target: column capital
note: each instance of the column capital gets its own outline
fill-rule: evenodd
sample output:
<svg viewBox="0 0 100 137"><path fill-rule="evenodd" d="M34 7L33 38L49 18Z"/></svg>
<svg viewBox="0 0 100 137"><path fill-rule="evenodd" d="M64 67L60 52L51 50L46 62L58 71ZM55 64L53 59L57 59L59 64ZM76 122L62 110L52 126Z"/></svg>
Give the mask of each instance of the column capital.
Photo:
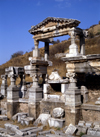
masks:
<svg viewBox="0 0 100 137"><path fill-rule="evenodd" d="M69 79L69 82L76 82L76 75L73 71L73 74L72 72L68 72L67 74L66 72L66 77L70 78Z"/></svg>

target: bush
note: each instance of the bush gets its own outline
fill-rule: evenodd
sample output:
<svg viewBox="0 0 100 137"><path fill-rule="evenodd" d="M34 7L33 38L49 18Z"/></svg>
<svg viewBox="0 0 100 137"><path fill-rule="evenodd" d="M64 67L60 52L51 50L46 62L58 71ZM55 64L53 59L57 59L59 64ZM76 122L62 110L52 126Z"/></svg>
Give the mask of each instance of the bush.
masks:
<svg viewBox="0 0 100 137"><path fill-rule="evenodd" d="M90 31L89 32L88 38L89 36L89 38L93 38L94 36L94 34L92 30Z"/></svg>
<svg viewBox="0 0 100 137"><path fill-rule="evenodd" d="M20 51L13 53L13 55L11 55L11 59L19 56L23 55L23 51Z"/></svg>

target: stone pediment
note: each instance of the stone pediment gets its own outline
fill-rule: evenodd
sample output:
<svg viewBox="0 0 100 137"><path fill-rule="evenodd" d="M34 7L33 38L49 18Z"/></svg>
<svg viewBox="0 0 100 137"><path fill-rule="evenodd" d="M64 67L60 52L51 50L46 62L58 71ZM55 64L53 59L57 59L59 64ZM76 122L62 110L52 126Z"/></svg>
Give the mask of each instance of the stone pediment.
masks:
<svg viewBox="0 0 100 137"><path fill-rule="evenodd" d="M44 34L42 33L53 32L51 31L62 29L67 27L72 28L73 27L77 27L79 25L80 21L73 19L61 18L49 17L47 18L35 26L32 26L30 30L29 31L30 33L34 35L41 34L41 33Z"/></svg>

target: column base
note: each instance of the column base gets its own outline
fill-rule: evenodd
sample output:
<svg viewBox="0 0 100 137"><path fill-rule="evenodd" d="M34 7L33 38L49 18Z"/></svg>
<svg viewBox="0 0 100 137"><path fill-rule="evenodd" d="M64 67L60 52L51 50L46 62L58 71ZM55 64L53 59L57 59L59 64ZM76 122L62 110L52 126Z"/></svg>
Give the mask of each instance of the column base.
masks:
<svg viewBox="0 0 100 137"><path fill-rule="evenodd" d="M17 86L13 85L14 86L10 85L7 89L7 115L9 119L11 119L13 115L19 112L19 88Z"/></svg>
<svg viewBox="0 0 100 137"><path fill-rule="evenodd" d="M17 101L18 102L13 102L13 100L10 102L11 101L7 102L7 116L10 120L12 117L12 116L19 112L19 102Z"/></svg>
<svg viewBox="0 0 100 137"><path fill-rule="evenodd" d="M66 118L65 125L68 126L70 124L77 125L79 121L81 118L81 111L80 107L70 107L70 108L65 106L65 120Z"/></svg>

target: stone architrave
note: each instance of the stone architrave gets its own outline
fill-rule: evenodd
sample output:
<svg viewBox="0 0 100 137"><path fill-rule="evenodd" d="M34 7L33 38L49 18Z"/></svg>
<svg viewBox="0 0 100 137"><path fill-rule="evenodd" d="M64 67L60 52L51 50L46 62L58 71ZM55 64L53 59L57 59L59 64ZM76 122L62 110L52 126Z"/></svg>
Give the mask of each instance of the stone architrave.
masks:
<svg viewBox="0 0 100 137"><path fill-rule="evenodd" d="M7 95L7 85L8 87L7 82L7 75L1 75L2 80L1 89L1 93L5 98Z"/></svg>

